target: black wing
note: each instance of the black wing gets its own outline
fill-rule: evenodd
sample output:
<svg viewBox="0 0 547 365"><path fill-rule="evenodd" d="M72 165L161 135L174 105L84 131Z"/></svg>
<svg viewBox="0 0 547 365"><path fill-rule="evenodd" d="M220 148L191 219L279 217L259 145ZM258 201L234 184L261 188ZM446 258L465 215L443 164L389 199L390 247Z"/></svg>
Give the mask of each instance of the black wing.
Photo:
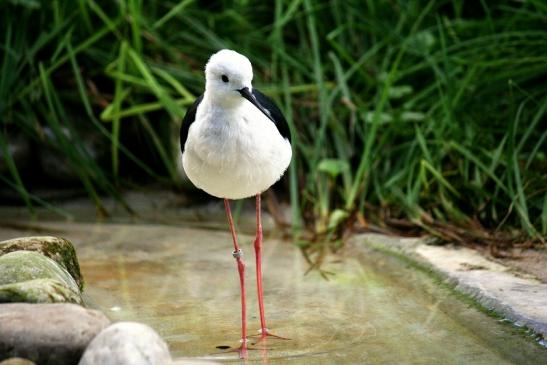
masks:
<svg viewBox="0 0 547 365"><path fill-rule="evenodd" d="M196 100L187 110L182 123L180 131L180 141L181 151L184 152L185 145L188 135L191 124L195 121L196 114L198 106L203 98L203 94L196 99Z"/></svg>
<svg viewBox="0 0 547 365"><path fill-rule="evenodd" d="M285 138L291 141L290 130L287 122L281 111L273 101L257 89L253 88L252 92L254 96L261 105L268 111L276 126L280 134Z"/></svg>

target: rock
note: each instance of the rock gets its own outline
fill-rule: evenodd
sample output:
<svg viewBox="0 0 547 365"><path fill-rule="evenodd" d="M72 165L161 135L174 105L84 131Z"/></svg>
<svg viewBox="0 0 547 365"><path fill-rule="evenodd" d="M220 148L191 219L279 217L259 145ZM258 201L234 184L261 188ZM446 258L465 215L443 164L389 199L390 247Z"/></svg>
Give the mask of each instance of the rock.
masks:
<svg viewBox="0 0 547 365"><path fill-rule="evenodd" d="M17 238L0 242L0 256L7 253L15 251L36 251L52 259L65 268L77 282L80 289L83 289L83 280L80 269L75 250L71 242L63 238L48 236L33 236L31 237L25 237Z"/></svg>
<svg viewBox="0 0 547 365"><path fill-rule="evenodd" d="M79 288L73 277L61 266L49 258L39 253L30 251L16 251L0 256L0 285L13 283L36 279L47 278L56 280L66 285L77 293L79 292Z"/></svg>
<svg viewBox="0 0 547 365"><path fill-rule="evenodd" d="M98 364L107 365L123 365L127 364L138 365L154 365L171 364L171 358L167 345L153 329L143 324L132 322L118 322L106 328L92 340L81 359L79 365L94 365Z"/></svg>
<svg viewBox="0 0 547 365"><path fill-rule="evenodd" d="M65 297L70 300L81 304L80 291L78 285L72 277L65 269L49 258L36 252L28 251L16 251L0 256L0 287L3 291L4 302L13 302L27 297L32 303L41 298L48 302ZM35 279L50 279L38 281Z"/></svg>
<svg viewBox="0 0 547 365"><path fill-rule="evenodd" d="M68 302L82 304L82 300L81 296L59 281L51 279L36 279L20 282L0 285L0 303L15 302L38 303L59 303Z"/></svg>
<svg viewBox="0 0 547 365"><path fill-rule="evenodd" d="M17 357L18 358L11 358L0 362L0 365L36 365L34 362L29 360Z"/></svg>
<svg viewBox="0 0 547 365"><path fill-rule="evenodd" d="M109 321L104 314L98 311L86 309L74 304L41 304L11 303L0 305L0 358L17 357L27 358L39 364L53 364L57 365L76 364L90 341L102 330L109 325Z"/></svg>

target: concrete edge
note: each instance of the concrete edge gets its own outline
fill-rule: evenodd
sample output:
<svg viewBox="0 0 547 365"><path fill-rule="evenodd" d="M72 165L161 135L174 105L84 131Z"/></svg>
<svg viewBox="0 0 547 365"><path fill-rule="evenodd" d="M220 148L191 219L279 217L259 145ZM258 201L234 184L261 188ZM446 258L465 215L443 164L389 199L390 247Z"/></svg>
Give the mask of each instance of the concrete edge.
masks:
<svg viewBox="0 0 547 365"><path fill-rule="evenodd" d="M378 234L360 234L351 238L350 243L356 247L363 245L369 248L403 256L431 270L440 276L457 291L470 297L487 310L491 310L520 327L525 326L541 337L540 342L543 346L547 346L547 284L541 282L532 276L518 273L513 269L489 260L476 251L463 247L449 245L443 246L425 245L424 240L417 238L392 237Z"/></svg>

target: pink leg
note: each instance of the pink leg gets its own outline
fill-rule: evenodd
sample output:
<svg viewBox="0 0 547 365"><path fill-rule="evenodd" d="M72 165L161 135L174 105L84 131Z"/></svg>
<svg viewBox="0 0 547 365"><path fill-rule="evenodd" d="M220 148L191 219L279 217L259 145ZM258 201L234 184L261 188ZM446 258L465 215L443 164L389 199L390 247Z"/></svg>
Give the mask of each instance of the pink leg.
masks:
<svg viewBox="0 0 547 365"><path fill-rule="evenodd" d="M246 311L245 279L244 273L245 271L245 264L242 258L242 252L239 247L236 234L230 207L228 199L224 199L224 203L227 217L229 222L231 234L233 239L234 249L233 255L237 262L237 266L239 274L241 294L241 300L242 336L242 343L239 351L240 358L244 358L247 357L247 334Z"/></svg>
<svg viewBox="0 0 547 365"><path fill-rule="evenodd" d="M264 301L263 297L262 276L261 260L262 252L262 242L263 236L261 218L261 198L260 194L256 194L256 237L254 243L256 263L256 274L257 284L258 298L260 318L261 328L261 337L263 338L267 336L267 331L265 318Z"/></svg>
<svg viewBox="0 0 547 365"><path fill-rule="evenodd" d="M262 341L267 337L274 337L280 339L288 339L270 333L266 326L263 291L262 280L262 271L261 264L263 235L261 217L261 198L260 194L256 194L256 237L254 243L256 263L256 273L258 297L259 309L261 326L260 335Z"/></svg>

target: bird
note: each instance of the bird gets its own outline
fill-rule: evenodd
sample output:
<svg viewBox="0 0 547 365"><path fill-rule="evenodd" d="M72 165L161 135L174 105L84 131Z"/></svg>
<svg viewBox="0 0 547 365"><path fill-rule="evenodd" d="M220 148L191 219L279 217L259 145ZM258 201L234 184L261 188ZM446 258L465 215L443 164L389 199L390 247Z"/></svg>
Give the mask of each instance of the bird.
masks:
<svg viewBox="0 0 547 365"><path fill-rule="evenodd" d="M234 247L232 254L236 261L239 276L241 297L241 345L237 351L242 359L246 357L248 348L246 312L245 266L242 251L239 244L230 208L230 201L255 197L256 213L256 232L254 243L257 289L260 319L260 341L268 337L285 338L271 334L266 325L262 279L262 250L263 238L261 212L261 194L269 188L281 178L287 169L292 159L292 150L290 129L286 120L278 106L264 94L252 86L253 70L250 60L245 56L233 50L223 49L210 56L205 68L205 90L187 110L180 129L180 141L183 168L190 181L198 188L213 196L224 200L224 206Z"/></svg>

